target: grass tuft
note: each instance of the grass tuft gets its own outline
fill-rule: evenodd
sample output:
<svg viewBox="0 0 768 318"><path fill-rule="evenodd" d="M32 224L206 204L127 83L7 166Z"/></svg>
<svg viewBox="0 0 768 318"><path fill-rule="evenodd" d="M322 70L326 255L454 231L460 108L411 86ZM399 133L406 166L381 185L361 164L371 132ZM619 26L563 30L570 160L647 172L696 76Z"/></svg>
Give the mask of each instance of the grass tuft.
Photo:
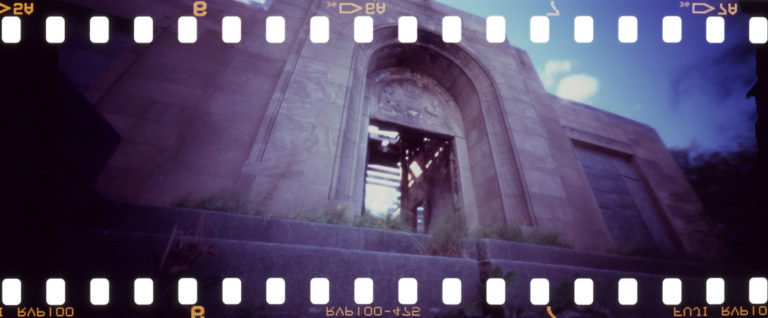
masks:
<svg viewBox="0 0 768 318"><path fill-rule="evenodd" d="M175 200L170 203L171 206L176 207L205 210L225 212L240 214L263 216L264 212L256 207L257 205L250 201L244 199L239 195L235 193L226 191L222 191L211 195L195 199L188 195Z"/></svg>
<svg viewBox="0 0 768 318"><path fill-rule="evenodd" d="M553 229L541 227L535 227L526 237L526 242L534 244L545 245L559 247L571 247L563 238L561 232Z"/></svg>
<svg viewBox="0 0 768 318"><path fill-rule="evenodd" d="M378 229L385 230L389 230L407 232L411 232L411 226L406 222L405 218L401 215L393 218L390 214L384 219L372 216L367 211L363 213L353 225L359 227Z"/></svg>
<svg viewBox="0 0 768 318"><path fill-rule="evenodd" d="M519 225L495 224L480 229L472 234L472 239L493 239L534 244L561 247L571 247L563 237L561 232L550 228L542 227L538 227L532 228L526 235Z"/></svg>
<svg viewBox="0 0 768 318"><path fill-rule="evenodd" d="M425 251L427 255L454 257L461 257L463 249L463 242L466 237L465 232L463 219L457 211L444 216L439 220L437 225L430 235Z"/></svg>
<svg viewBox="0 0 768 318"><path fill-rule="evenodd" d="M338 209L330 211L316 211L309 213L302 213L284 218L320 223L348 225L359 227L408 232L412 232L414 228L408 223L412 215L406 210L396 217L388 216L384 219L375 217L366 212L361 215L353 222L347 221L345 210ZM425 248L425 253L429 255L456 257L462 256L463 240L467 238L464 221L461 212L457 210L443 216L431 231L428 244ZM542 227L534 227L526 234L519 225L495 224L478 230L471 235L471 239L494 239L560 247L571 247L558 230ZM266 216L265 211L258 208L259 205L245 199L233 192L220 192L209 196L194 199L189 196L182 197L172 202L170 206L260 216Z"/></svg>
<svg viewBox="0 0 768 318"><path fill-rule="evenodd" d="M521 242L525 241L522 229L518 226L514 225L500 224L495 224L490 226L484 227L475 232L472 236L472 238L479 239L496 239L500 240Z"/></svg>

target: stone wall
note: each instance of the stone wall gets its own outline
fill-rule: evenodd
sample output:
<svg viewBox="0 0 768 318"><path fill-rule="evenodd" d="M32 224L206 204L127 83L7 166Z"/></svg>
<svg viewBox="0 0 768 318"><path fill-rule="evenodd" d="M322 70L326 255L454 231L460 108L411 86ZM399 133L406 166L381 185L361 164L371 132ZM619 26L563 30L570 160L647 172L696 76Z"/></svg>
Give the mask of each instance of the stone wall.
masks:
<svg viewBox="0 0 768 318"><path fill-rule="evenodd" d="M209 15L198 19L198 41L194 44L177 43L176 17L192 14L188 2L173 2L69 0L77 5L111 16L129 20L140 14L155 17L155 40L150 45L138 44L112 52L115 61L84 93L123 138L96 185L107 197L135 202L166 205L182 197L205 197L221 191L235 193L275 215L322 214L329 210L361 211L367 125L371 117L369 75L391 67L404 68L430 78L457 106L461 123L453 126L460 187L462 209L470 229L502 223L551 228L561 232L575 248L599 251L620 247L621 243L613 240L596 196L575 150L574 142L623 154L638 173L638 181L648 192L648 200L658 213L661 226L670 231L673 249L700 254L712 251L711 229L701 213L700 203L653 128L579 103L562 100L546 93L527 53L506 43L490 44L485 41L485 20L433 2L411 0L387 3L387 14L374 17L375 32L373 44L356 44L353 40L353 15L339 15L323 1L275 0L267 8L226 0L208 0ZM419 18L419 43L407 45L397 42L397 18L404 14ZM462 16L463 40L458 44L447 45L440 40L441 20L444 15ZM243 19L243 41L238 44L222 44L220 20L230 14ZM309 18L318 15L331 16L329 43L317 44L308 41ZM264 38L266 16L283 16L286 20L286 42L281 44L267 44Z"/></svg>
<svg viewBox="0 0 768 318"><path fill-rule="evenodd" d="M702 208L689 183L654 129L646 125L583 104L550 97L572 150L574 143L583 145L625 157L628 169L632 169L637 175L635 186L647 191L646 209L655 210L658 222L645 220L648 226L657 228L656 232L671 232L670 241L673 250L678 250L696 254L719 255L721 247L714 237L712 225L702 213ZM575 198L582 199L580 207L584 209L599 210L594 204L595 196L594 190L588 188L589 183L580 181L571 190ZM583 179L587 174L582 167L577 164L569 174L574 178ZM623 248L618 243L614 248Z"/></svg>
<svg viewBox="0 0 768 318"><path fill-rule="evenodd" d="M310 304L310 279L326 277L329 281L329 306L357 307L353 285L356 278L373 279L373 305L388 308L402 306L398 300L398 279L413 278L417 280L417 304L424 317L445 317L486 301L480 287L495 266L507 273L514 272L516 278L504 286L504 303L509 317L543 317L546 305L532 305L530 301L530 281L534 278L547 278L549 303L558 317L664 317L672 314L673 307L662 304L661 286L663 278L679 278L682 282L682 303L678 306L705 306L705 279L712 269L712 263L696 263L601 254L530 244L492 240L466 240L462 257L436 257L422 254L429 237L425 235L214 212L107 202L95 227L63 227L57 232L52 275L65 279L67 286L67 305L76 307L80 314L89 313L102 316L159 317L189 315L190 305L179 305L177 283L180 277L197 279L197 305L205 306L207 316L226 317L250 317L257 315L286 317L322 315L327 306ZM92 277L107 277L111 281L110 306L92 306L85 291ZM725 274L727 304L747 304L747 277ZM154 303L150 306L138 306L132 301L133 279L150 276L154 283ZM242 302L236 305L222 305L221 280L226 277L239 278L242 284ZM590 305L573 305L574 281L578 278L590 278L594 285L594 302ZM265 281L269 278L282 278L285 282L285 302L278 305L265 305ZM618 281L623 278L637 279L637 305L620 305L617 300ZM442 300L442 282L447 277L461 280L461 303L447 306ZM194 251L196 246L210 251L192 259L177 251ZM35 284L34 280L22 278L25 284Z"/></svg>

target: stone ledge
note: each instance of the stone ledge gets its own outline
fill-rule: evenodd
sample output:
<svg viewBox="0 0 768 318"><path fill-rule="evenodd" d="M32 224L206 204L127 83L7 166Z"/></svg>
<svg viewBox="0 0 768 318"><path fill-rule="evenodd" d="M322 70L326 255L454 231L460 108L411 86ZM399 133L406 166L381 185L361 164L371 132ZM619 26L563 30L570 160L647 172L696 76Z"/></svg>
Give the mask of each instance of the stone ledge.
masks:
<svg viewBox="0 0 768 318"><path fill-rule="evenodd" d="M178 231L192 235L197 228L200 218L204 217L203 237L218 239L273 243L417 255L421 255L423 247L427 245L428 235L328 224L209 211L140 205L117 202L111 202L103 215L100 229L169 235L176 225ZM704 275L708 269L705 264L598 253L525 243L484 239L480 240L466 240L464 244L464 257L474 260L497 259L521 261L546 264L557 264L591 268L671 275Z"/></svg>
<svg viewBox="0 0 768 318"><path fill-rule="evenodd" d="M148 233L170 234L175 226L179 232L195 233L201 218L205 221L202 236L213 238L313 246L411 254L422 254L421 248L427 244L428 235L328 224L220 212L168 207L162 207L131 204L119 202L111 202L103 215L101 228L106 229ZM471 243L468 248L475 248Z"/></svg>
<svg viewBox="0 0 768 318"><path fill-rule="evenodd" d="M418 279L418 303L424 316L433 317L460 307L442 305L442 279L450 277L462 279L462 299L466 303L479 299L476 283L479 279L477 261L466 259L399 254L320 247L203 238L196 241L191 237L183 237L187 247L194 242L214 252L210 255L204 252L179 275L168 275L167 265L160 271L159 266L169 242L169 235L94 230L78 228L64 228L59 230L57 243L68 248L57 249L53 266L57 271L51 275L65 279L71 292L67 304L88 306L88 295L86 291L88 282L92 277L106 277L110 279L113 292L111 303L104 311L126 310L131 313L141 310L132 304L132 280L139 277L151 277L155 282L155 308L162 306L174 312L189 314L189 306L181 306L177 304L175 282L180 277L192 277L198 280L198 303L205 305L208 314L218 317L239 317L242 310L250 314L261 312L274 316L315 316L324 315L325 306L311 305L309 301L309 281L315 277L328 277L330 284L330 306L354 306L354 278L369 277L374 280L374 305L392 309L397 306L398 280L404 276ZM226 277L239 277L242 283L243 296L241 305L225 306L221 304L221 279ZM286 285L286 301L282 306L265 305L265 281L271 277L284 278ZM178 264L177 258L166 258L166 264Z"/></svg>
<svg viewBox="0 0 768 318"><path fill-rule="evenodd" d="M592 268L667 275L703 275L707 273L707 266L697 263L655 259L638 257L580 251L571 249L514 242L486 239L477 241L478 259L498 259L530 262L534 263L566 265Z"/></svg>

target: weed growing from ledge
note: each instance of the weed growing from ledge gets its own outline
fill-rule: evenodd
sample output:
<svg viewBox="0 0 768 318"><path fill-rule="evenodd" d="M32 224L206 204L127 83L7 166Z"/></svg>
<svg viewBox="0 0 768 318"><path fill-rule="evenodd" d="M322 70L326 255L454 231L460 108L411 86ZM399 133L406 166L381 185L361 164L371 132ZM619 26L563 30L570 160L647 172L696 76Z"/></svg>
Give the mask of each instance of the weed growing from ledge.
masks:
<svg viewBox="0 0 768 318"><path fill-rule="evenodd" d="M391 230L407 232L411 232L411 226L405 221L410 218L405 212L396 217L388 216L383 219L372 216L367 213L362 214L358 219L353 222L348 221L345 217L346 212L343 208L331 211L327 211L317 210L307 211L287 216L282 216L279 218L319 223L344 225L385 230ZM244 199L240 196L231 192L222 191L215 194L199 198L193 198L189 196L180 197L169 204L174 207L214 211L257 216L269 216L264 210L255 207L259 205Z"/></svg>
<svg viewBox="0 0 768 318"><path fill-rule="evenodd" d="M526 235L519 225L497 224L489 226L484 227L473 233L471 237L474 239L494 239L508 241L527 243L560 247L571 247L563 238L561 233L556 230L544 227L536 227L531 229Z"/></svg>
<svg viewBox="0 0 768 318"><path fill-rule="evenodd" d="M301 213L281 218L319 223L343 225L349 225L358 227L407 232L414 230L407 220L412 219L412 214L406 211L395 217L388 216L383 219L364 213L351 222L345 218L346 211L342 209L328 211L316 211ZM429 241L424 251L427 255L458 257L462 256L463 242L467 237L461 210L457 209L441 218L435 228L431 230ZM471 235L471 239L493 239L562 247L570 247L559 231L547 228L537 227L525 234L521 227L517 225L497 224L480 229ZM244 199L235 193L223 191L212 195L196 199L186 196L173 201L170 205L176 207L216 211L248 215L261 216L267 216L264 210L257 208L259 205Z"/></svg>
<svg viewBox="0 0 768 318"><path fill-rule="evenodd" d="M534 244L545 245L559 247L564 247L568 248L572 247L563 239L561 232L556 230L542 227L535 227L526 237L526 242Z"/></svg>
<svg viewBox="0 0 768 318"><path fill-rule="evenodd" d="M522 229L518 226L514 225L500 224L495 224L490 226L484 227L475 232L471 237L475 239L496 239L500 240L522 242L526 240L523 234Z"/></svg>
<svg viewBox="0 0 768 318"><path fill-rule="evenodd" d="M213 236L218 236L214 229L208 226L204 214L200 214L196 227L184 230L178 230L178 224L174 224L163 254L159 264L152 276L156 277L156 281L161 282L158 286L167 286L158 292L158 297L163 304L171 298L174 292L173 283L190 271L198 262L202 257L211 257L215 256L216 246L205 239L207 232L212 232ZM162 306L156 306L150 310L150 316L162 317L169 316L172 309ZM213 284L216 283L203 278L204 284Z"/></svg>
<svg viewBox="0 0 768 318"><path fill-rule="evenodd" d="M463 249L463 242L466 237L465 232L463 219L458 210L453 213L448 213L440 219L437 225L430 235L426 248L425 253L429 255L453 257L461 257Z"/></svg>
<svg viewBox="0 0 768 318"><path fill-rule="evenodd" d="M262 216L264 215L264 211L257 209L255 204L252 202L244 199L235 193L223 191L212 195L195 199L192 198L188 195L175 200L170 203L171 206L176 207L195 209L216 211L240 214Z"/></svg>
<svg viewBox="0 0 768 318"><path fill-rule="evenodd" d="M326 211L314 211L302 213L295 215L291 217L286 217L284 218L318 223L342 225L349 225L350 223L345 218L345 209L336 209L338 210Z"/></svg>
<svg viewBox="0 0 768 318"><path fill-rule="evenodd" d="M411 232L411 226L407 223L402 215L398 215L397 217L393 217L389 215L384 219L372 216L366 210L353 224L354 226L359 227L378 229L385 230L389 230L407 232Z"/></svg>

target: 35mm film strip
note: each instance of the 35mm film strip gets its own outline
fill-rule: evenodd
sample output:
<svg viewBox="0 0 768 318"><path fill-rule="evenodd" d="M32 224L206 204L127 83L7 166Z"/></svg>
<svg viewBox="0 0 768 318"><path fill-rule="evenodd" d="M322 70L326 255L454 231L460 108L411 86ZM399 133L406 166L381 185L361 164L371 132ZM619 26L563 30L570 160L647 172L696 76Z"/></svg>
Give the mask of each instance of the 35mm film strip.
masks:
<svg viewBox="0 0 768 318"><path fill-rule="evenodd" d="M59 278L50 278L45 283L45 303L51 306L61 306L67 304L67 297L79 297L67 295L66 280ZM177 300L180 305L194 305L198 303L198 293L208 292L199 288L196 278L180 278L177 282ZM153 304L155 296L155 285L152 278L136 278L133 284L133 302L140 306L148 306ZM622 278L617 282L616 291L618 304L625 306L633 306L638 304L638 281L633 278ZM238 305L242 303L242 281L234 276L221 279L221 300L224 305ZM673 306L682 304L682 281L677 278L665 278L660 287L661 300L664 305ZM107 306L110 301L110 281L106 278L92 278L90 282L89 302L95 306ZM429 292L440 292L444 305L458 305L462 303L462 280L457 278L444 278L442 282L442 290ZM530 304L542 306L550 304L550 286L548 278L535 278L530 280L529 288ZM285 303L286 295L285 278L267 278L265 285L265 302L270 305L281 305ZM21 295L22 285L21 279L7 278L2 280L2 303L6 306L23 306ZM310 296L309 302L314 305L325 305L330 303L329 287L331 283L327 278L317 277L311 279L309 284ZM414 278L399 278L397 298L400 305L418 305L418 281ZM507 300L506 292L507 286L504 278L489 278L486 282L486 302L490 305L504 305ZM594 286L591 278L579 278L574 281L573 300L575 305L588 306L593 304ZM369 305L374 303L374 281L370 278L355 278L354 284L354 303L360 305ZM756 305L765 305L768 301L768 280L764 277L753 277L748 281L749 303ZM725 301L725 280L721 278L707 278L706 283L706 305L722 305Z"/></svg>
<svg viewBox="0 0 768 318"><path fill-rule="evenodd" d="M765 84L755 84L752 54L768 44L768 20L763 13L701 16L629 10L582 11L562 19L525 10L524 17L476 7L453 8L437 1L405 0L392 4L390 15L334 15L330 1L283 0L231 3L215 0L211 16L187 15L188 3L149 3L137 10L129 6L72 0L36 16L0 16L0 45L22 61L28 48L36 49L31 76L8 76L0 87L14 87L24 110L53 112L56 167L66 167L52 193L73 200L41 214L46 221L12 224L43 224L50 242L24 251L44 260L14 255L12 271L0 272L2 306L27 318L41 305L119 316L126 307L136 316L176 317L161 310L189 315L189 307L206 307L209 317L243 317L247 314L281 317L336 316L402 316L394 312L337 314L333 306L413 306L428 317L446 317L458 309L461 317L577 317L581 310L610 312L588 317L677 317L678 308L705 304L731 316L768 317L768 280L738 243L762 244L751 237L724 247L717 239L725 220L713 225L698 195L723 182L700 185L691 165L721 157L695 157L696 141L752 131L755 122L743 96L764 98ZM733 160L703 167L709 172L736 165ZM722 152L743 146L732 135ZM673 139L678 147L691 139L683 154L665 143ZM728 235L738 236L744 227L732 226ZM464 8L492 14L463 13ZM54 75L52 83L35 80Z"/></svg>
<svg viewBox="0 0 768 318"><path fill-rule="evenodd" d="M223 43L239 43L243 41L261 40L242 37L242 22L239 16L228 16L221 19L221 35ZM594 38L594 19L590 16L576 16L573 21L573 38L576 43L592 43ZM638 39L638 19L634 16L620 16L617 23L617 40L621 43L636 43ZM45 38L48 43L59 44L66 40L66 19L60 16L52 16L45 19ZM281 16L270 16L265 19L266 31L264 39L267 43L276 44L285 42L285 18ZM550 38L550 24L548 16L532 16L530 20L530 42L535 43L548 43ZM667 16L662 19L663 30L661 37L664 43L681 43L682 39L682 20L680 16ZM442 40L446 43L460 43L462 38L462 21L460 16L445 16L442 21ZM19 43L22 39L21 18L14 16L4 16L2 20L2 42L8 44ZM486 18L486 38L489 43L503 43L506 39L506 19L502 16L491 16ZM133 38L136 43L146 44L153 42L153 18L148 16L134 17L134 27ZM725 42L725 17L711 16L706 18L706 31L704 35L708 43L716 44ZM326 16L315 16L310 19L309 39L313 43L328 43L330 19ZM403 16L398 18L398 40L402 43L413 43L417 42L418 19L413 16ZM371 16L357 16L354 21L354 42L359 43L369 43L373 41L374 21ZM95 44L103 44L109 42L109 19L104 16L95 16L90 18L90 41ZM197 18L193 16L182 16L177 21L179 43L189 44L197 41ZM764 17L751 17L749 21L749 41L754 44L765 44L768 40L768 20ZM650 21L642 21L646 23L658 23Z"/></svg>

